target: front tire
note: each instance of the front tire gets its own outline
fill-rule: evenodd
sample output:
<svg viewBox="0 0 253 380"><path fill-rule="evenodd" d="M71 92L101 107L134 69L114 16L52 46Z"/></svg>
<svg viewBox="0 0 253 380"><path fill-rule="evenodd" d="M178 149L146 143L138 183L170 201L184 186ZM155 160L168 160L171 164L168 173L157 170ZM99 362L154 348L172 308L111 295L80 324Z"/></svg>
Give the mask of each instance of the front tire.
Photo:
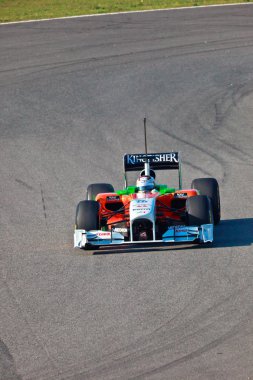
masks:
<svg viewBox="0 0 253 380"><path fill-rule="evenodd" d="M76 210L76 218L75 222L76 226L76 229L80 229L88 231L93 230L98 230L99 228L99 203L95 201L91 200L80 201L79 203Z"/></svg>
<svg viewBox="0 0 253 380"><path fill-rule="evenodd" d="M192 226L200 226L204 224L212 224L213 222L213 213L210 198L204 195L199 195L188 198L186 201L186 219L187 225Z"/></svg>
<svg viewBox="0 0 253 380"><path fill-rule="evenodd" d="M220 199L219 186L217 180L214 178L199 178L193 180L191 186L191 188L198 190L201 195L205 195L209 197L211 199L212 205L213 210L214 224L218 224L220 222L221 214L220 203Z"/></svg>
<svg viewBox="0 0 253 380"><path fill-rule="evenodd" d="M90 184L87 189L86 195L86 199L89 200L95 200L97 194L102 193L114 193L114 189L112 185L108 183L93 183L95 184Z"/></svg>

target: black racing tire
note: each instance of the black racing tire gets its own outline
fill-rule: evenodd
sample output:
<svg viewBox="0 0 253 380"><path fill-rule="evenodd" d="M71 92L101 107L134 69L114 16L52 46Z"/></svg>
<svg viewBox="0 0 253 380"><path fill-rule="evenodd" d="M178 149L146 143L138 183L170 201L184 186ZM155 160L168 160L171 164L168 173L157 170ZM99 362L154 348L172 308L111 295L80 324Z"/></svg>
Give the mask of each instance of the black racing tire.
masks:
<svg viewBox="0 0 253 380"><path fill-rule="evenodd" d="M186 201L186 224L190 226L199 226L203 224L212 224L213 222L213 217L212 206L210 198L204 195L196 195L198 196L189 197Z"/></svg>
<svg viewBox="0 0 253 380"><path fill-rule="evenodd" d="M220 198L219 187L217 180L214 178L197 178L199 179L194 179L192 182L191 188L198 190L201 195L205 195L209 197L211 199L213 211L214 223L216 225L220 222L221 216Z"/></svg>
<svg viewBox="0 0 253 380"><path fill-rule="evenodd" d="M93 183L95 184L90 184L87 189L86 196L86 200L95 200L97 194L102 193L114 193L114 189L112 185L108 183Z"/></svg>
<svg viewBox="0 0 253 380"><path fill-rule="evenodd" d="M79 202L79 203L76 210L76 218L75 222L76 226L76 229L80 229L88 231L93 230L98 230L99 228L99 203L95 201L91 200L86 200Z"/></svg>

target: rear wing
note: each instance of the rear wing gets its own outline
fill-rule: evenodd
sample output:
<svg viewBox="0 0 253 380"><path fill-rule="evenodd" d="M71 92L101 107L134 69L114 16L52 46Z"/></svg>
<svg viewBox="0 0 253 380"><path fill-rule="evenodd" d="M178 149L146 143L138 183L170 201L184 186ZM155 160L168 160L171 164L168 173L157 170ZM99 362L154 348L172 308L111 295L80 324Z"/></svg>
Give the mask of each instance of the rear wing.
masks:
<svg viewBox="0 0 253 380"><path fill-rule="evenodd" d="M144 169L145 162L150 162L150 169L155 170L178 170L179 178L179 189L183 188L182 187L181 170L181 157L180 152L167 152L163 153L159 153L137 154L125 154L123 157L123 165L125 180L125 186L127 186L127 177L125 173L135 171L140 171Z"/></svg>

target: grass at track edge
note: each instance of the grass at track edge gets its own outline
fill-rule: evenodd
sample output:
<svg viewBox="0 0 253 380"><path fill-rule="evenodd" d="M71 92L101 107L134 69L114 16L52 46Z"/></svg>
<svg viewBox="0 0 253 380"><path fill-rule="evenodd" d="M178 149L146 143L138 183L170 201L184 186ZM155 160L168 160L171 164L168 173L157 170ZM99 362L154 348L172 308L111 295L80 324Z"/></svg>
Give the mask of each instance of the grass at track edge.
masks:
<svg viewBox="0 0 253 380"><path fill-rule="evenodd" d="M175 8L186 7L193 7L213 5L223 5L249 3L251 1L239 0L155 0L86 0L85 2L82 0L72 0L71 2L68 0L33 0L24 0L21 2L18 0L0 0L0 23L10 22L34 20L67 17L72 17L86 15L125 12Z"/></svg>

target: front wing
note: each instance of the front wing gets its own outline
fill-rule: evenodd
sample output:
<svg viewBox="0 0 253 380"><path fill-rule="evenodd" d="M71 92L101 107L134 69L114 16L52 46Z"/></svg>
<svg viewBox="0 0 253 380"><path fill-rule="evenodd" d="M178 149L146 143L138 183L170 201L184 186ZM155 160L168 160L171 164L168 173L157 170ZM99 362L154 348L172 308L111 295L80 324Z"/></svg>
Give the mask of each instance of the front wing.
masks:
<svg viewBox="0 0 253 380"><path fill-rule="evenodd" d="M79 230L75 230L74 235L74 247L83 248L113 245L124 244L165 243L188 243L195 242L204 243L213 242L213 224L205 224L200 226L170 226L168 229L163 235L161 240L129 241L125 241L124 237L121 233L112 231L113 232L107 231L97 230L91 231Z"/></svg>

